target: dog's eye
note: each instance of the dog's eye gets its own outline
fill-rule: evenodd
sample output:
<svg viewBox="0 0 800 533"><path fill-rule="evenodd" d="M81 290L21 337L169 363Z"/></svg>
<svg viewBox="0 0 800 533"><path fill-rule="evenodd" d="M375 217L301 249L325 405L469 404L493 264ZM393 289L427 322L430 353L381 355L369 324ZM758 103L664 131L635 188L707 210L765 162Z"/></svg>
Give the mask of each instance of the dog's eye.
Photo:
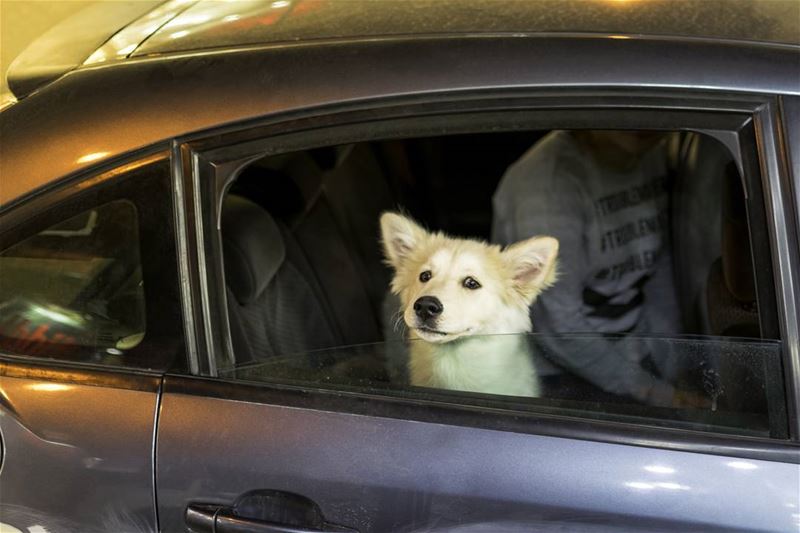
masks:
<svg viewBox="0 0 800 533"><path fill-rule="evenodd" d="M468 277L463 280L462 285L466 288L471 290L475 290L481 288L481 286L479 282L473 278L472 277Z"/></svg>
<svg viewBox="0 0 800 533"><path fill-rule="evenodd" d="M431 271L427 270L421 273L419 277L419 280L424 283L429 281L432 277L432 275Z"/></svg>

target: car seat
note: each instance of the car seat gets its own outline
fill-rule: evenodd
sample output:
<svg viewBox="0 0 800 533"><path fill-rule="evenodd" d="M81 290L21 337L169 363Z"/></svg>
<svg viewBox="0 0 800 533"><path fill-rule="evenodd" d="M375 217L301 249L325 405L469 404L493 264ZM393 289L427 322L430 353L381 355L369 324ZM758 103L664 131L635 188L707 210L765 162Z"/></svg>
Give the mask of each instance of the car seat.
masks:
<svg viewBox="0 0 800 533"><path fill-rule="evenodd" d="M221 227L229 319L234 352L237 363L340 345L342 341L307 266L288 233L260 206L240 196L229 194L223 202Z"/></svg>

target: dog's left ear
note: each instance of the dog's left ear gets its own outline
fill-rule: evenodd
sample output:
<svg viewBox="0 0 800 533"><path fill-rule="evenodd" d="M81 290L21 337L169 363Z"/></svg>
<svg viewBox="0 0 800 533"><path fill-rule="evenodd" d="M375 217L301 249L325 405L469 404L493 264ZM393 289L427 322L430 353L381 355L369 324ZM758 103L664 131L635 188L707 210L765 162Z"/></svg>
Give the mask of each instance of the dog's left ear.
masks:
<svg viewBox="0 0 800 533"><path fill-rule="evenodd" d="M559 245L558 240L552 237L544 236L538 236L514 244L505 249L502 254L504 260L510 269L515 287L529 302L533 302L540 293L555 282L556 274L556 261Z"/></svg>

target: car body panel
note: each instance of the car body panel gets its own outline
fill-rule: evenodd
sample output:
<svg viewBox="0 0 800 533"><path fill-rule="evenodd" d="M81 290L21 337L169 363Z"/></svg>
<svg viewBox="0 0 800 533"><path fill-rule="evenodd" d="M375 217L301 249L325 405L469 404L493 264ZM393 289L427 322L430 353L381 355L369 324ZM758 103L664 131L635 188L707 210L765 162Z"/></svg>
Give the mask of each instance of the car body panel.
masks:
<svg viewBox="0 0 800 533"><path fill-rule="evenodd" d="M800 4L786 1L718 0L626 0L538 0L534 2L517 0L493 0L489 2L453 0L347 0L291 0L277 1L250 0L233 2L200 1L165 25L132 54L136 56L194 50L285 42L305 42L317 40L414 35L414 36L492 33L595 33L650 36L692 37L794 44L800 44Z"/></svg>
<svg viewBox="0 0 800 533"><path fill-rule="evenodd" d="M797 491L792 490L800 481L800 465L620 445L379 417L273 405L180 393L182 378L166 379L158 434L157 486L161 527L169 532L183 527L183 512L190 502L231 504L240 494L260 488L291 491L313 499L331 522L363 531L705 531L790 531L797 526Z"/></svg>
<svg viewBox="0 0 800 533"><path fill-rule="evenodd" d="M800 60L800 51L793 49L766 49L758 46L629 39L624 40L602 37L500 37L372 41L303 46L282 46L129 61L117 65L75 71L0 113L0 136L3 140L0 174L5 177L0 192L0 206L55 180L160 141L247 120L315 107L408 95L430 95L496 89L569 89L588 88L714 90L730 92L800 94L794 65ZM30 156L25 148L32 145L47 158Z"/></svg>
<svg viewBox="0 0 800 533"><path fill-rule="evenodd" d="M0 472L0 520L24 531L37 525L51 531L81 532L122 531L153 531L156 527L153 493L153 473L152 454L159 379L137 378L133 387L122 379L95 378L80 371L46 371L41 368L2 364L0 368L0 434L3 447L2 468Z"/></svg>

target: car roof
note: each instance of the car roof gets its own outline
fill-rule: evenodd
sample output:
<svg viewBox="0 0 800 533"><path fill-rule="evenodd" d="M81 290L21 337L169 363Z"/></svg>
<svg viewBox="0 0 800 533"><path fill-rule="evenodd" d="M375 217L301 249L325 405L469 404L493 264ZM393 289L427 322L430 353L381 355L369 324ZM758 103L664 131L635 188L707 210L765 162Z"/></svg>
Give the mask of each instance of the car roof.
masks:
<svg viewBox="0 0 800 533"><path fill-rule="evenodd" d="M17 98L21 98L75 69L133 58L203 50L289 43L314 43L319 41L501 34L602 34L622 37L634 36L735 41L800 47L800 0L261 0L169 0L165 2L143 0L138 2L103 2L89 7L53 28L22 53L8 69L8 85Z"/></svg>
<svg viewBox="0 0 800 533"><path fill-rule="evenodd" d="M702 38L800 45L800 0L467 0L289 0L220 2L213 0L197 2L160 28L134 52L132 56L284 42L301 42L325 39L351 39L373 37L479 33L594 33Z"/></svg>
<svg viewBox="0 0 800 533"><path fill-rule="evenodd" d="M438 5L456 5L449 0L426 1L409 0L402 5L431 6L431 21L412 36L398 30L410 23L390 20L401 4L390 0L294 1L294 15L284 15L283 24L302 14L301 6L317 6L306 35L316 26L330 38L299 40L300 31L272 35L262 27L258 39L275 38L274 42L260 43L223 27L227 23L245 19L244 6L253 6L254 2L212 3L169 0L117 33L78 67L68 68L54 83L46 83L0 113L3 156L0 160L0 210L57 180L93 168L118 163L141 150L165 145L171 140L251 120L334 104L446 93L519 88L563 91L591 86L606 90L674 89L697 91L723 91L743 95L800 94L797 73L800 46L788 44L761 44L727 39L669 38L621 32L623 26L604 26L615 32L490 33L455 32L470 20L487 19L502 4L527 12L531 22L537 9L506 0L466 1L459 6L473 6L448 23ZM361 21L341 30L346 5L353 15L377 17L399 32L393 36L358 36L357 28L374 28ZM701 1L627 0L647 6L695 6L682 14L695 21ZM197 13L206 6L241 10L239 15L217 13L214 19L221 30L216 36ZM539 0L544 5L596 6L602 12L612 0ZM181 44L193 31L167 22L194 13L191 26L198 40ZM784 9L788 2L756 2L768 11ZM102 53L125 42L123 53L102 59ZM159 45L159 37L184 31L169 44ZM751 1L728 0L726 7L749 6ZM378 6L393 6L378 14Z"/></svg>

